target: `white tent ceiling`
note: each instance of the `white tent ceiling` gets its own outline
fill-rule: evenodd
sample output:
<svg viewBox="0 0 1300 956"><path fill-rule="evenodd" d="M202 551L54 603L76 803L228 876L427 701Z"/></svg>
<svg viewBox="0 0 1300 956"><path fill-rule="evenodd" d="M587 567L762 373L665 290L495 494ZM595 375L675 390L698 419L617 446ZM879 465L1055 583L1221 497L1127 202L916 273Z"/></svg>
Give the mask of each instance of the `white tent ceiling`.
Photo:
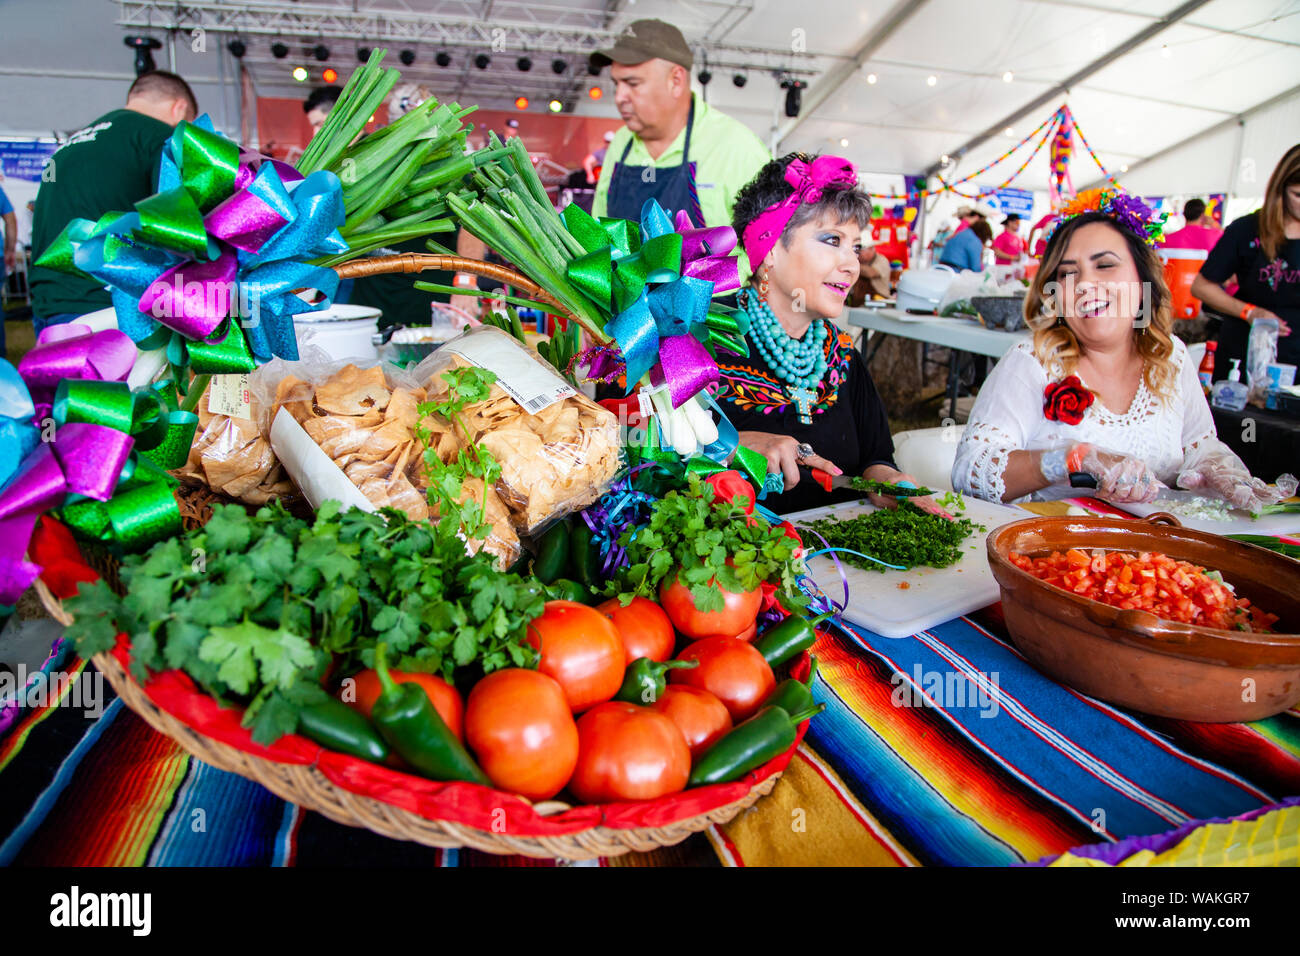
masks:
<svg viewBox="0 0 1300 956"><path fill-rule="evenodd" d="M60 68L86 61L117 64L129 80L130 55L114 35L146 32L177 37L177 69L218 79L212 53L198 58L186 49L192 28L202 26L218 39L209 49L226 60L219 75L234 77L225 44L236 30L250 48L245 60L260 93L302 95L287 73L303 56L304 47L323 41L332 46L331 64L347 73L357 44L414 48L418 60L403 72L467 103L504 107L521 91L540 101L562 95L579 113L615 116L609 97L593 102L582 94L593 81L581 67L585 52L640 17L658 17L677 24L715 75L706 92L709 102L745 122L767 142L780 137L779 149L832 150L845 154L867 172L918 173L991 128L998 131L960 157L955 173L962 177L992 161L1066 101L1092 146L1111 172L1132 166L1136 191L1171 193L1239 188L1258 195L1272 163L1300 135L1300 0L908 0L546 0L238 0L72 0L79 12L60 28L63 67L35 63L23 51L43 43L48 23L27 43L19 24L4 23L17 64L4 70L15 95L0 105L0 131L31 131L42 108L41 65L57 80ZM794 70L808 82L804 113L795 127L779 111L784 98L772 70ZM1065 90L1053 91L1065 81L1148 28L1159 32ZM1049 166L1045 148L1015 183L1023 188L1045 189ZM1076 187L1100 175L1081 146L1071 164ZM980 177L981 185L998 185L1028 154L1028 148ZM471 69L467 62L478 49L495 53L489 70ZM454 66L442 71L431 62L438 48L452 49ZM291 57L276 61L268 50L277 37L292 45ZM563 77L551 74L548 61L558 52L572 64ZM1042 96L1043 104L1002 131L1005 119ZM530 73L519 73L513 62L526 48L536 63ZM1259 186L1233 180L1252 162ZM750 82L737 89L730 76L745 67ZM854 70L854 59L865 47L871 52ZM1251 115L1252 108L1272 100L1272 108Z"/></svg>

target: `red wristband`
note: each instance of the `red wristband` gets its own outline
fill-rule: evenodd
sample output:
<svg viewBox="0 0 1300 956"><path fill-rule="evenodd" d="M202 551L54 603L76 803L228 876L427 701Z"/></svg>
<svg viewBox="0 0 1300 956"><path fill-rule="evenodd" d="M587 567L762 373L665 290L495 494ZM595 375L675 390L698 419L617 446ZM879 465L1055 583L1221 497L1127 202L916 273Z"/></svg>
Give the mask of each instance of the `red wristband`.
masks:
<svg viewBox="0 0 1300 956"><path fill-rule="evenodd" d="M1249 305L1244 306L1240 313L1240 318L1244 321L1249 321L1249 314L1256 307Z"/></svg>

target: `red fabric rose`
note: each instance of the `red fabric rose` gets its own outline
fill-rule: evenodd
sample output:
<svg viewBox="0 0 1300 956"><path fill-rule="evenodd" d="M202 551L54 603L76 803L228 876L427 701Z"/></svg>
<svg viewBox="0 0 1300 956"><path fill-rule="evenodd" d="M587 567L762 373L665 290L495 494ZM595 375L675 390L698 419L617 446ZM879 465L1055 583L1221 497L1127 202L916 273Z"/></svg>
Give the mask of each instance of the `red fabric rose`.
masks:
<svg viewBox="0 0 1300 956"><path fill-rule="evenodd" d="M1049 420L1075 425L1081 422L1085 411L1095 400L1093 393L1086 388L1077 376L1071 375L1060 382L1047 385L1044 391L1044 415Z"/></svg>

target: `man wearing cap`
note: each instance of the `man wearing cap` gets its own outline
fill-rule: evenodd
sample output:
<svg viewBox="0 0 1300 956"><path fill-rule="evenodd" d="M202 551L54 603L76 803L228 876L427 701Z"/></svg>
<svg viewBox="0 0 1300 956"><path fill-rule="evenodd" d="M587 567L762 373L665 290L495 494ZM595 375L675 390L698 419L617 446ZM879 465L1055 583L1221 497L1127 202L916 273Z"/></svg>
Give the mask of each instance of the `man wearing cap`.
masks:
<svg viewBox="0 0 1300 956"><path fill-rule="evenodd" d="M996 265L1003 266L1014 266L1019 264L1026 250L1026 245L1018 232L1021 220L1018 214L1010 214L1003 219L1004 231L994 239L992 246Z"/></svg>
<svg viewBox="0 0 1300 956"><path fill-rule="evenodd" d="M595 51L589 58L593 69L611 65L615 103L625 124L610 144L595 192L593 215L638 220L645 201L654 198L669 212L685 209L697 225L729 226L736 193L773 157L752 130L696 98L689 87L693 56L678 28L656 19L635 20L617 39L612 49ZM742 273L747 273L747 263L742 259Z"/></svg>

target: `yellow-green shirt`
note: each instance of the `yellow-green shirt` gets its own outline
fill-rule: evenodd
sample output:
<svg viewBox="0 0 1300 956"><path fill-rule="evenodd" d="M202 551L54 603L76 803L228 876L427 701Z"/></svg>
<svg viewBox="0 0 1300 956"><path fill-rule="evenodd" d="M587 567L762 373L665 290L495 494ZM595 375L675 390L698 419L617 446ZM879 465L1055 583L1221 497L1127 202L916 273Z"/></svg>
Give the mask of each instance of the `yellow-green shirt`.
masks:
<svg viewBox="0 0 1300 956"><path fill-rule="evenodd" d="M739 190L754 178L762 167L773 158L770 151L748 127L694 97L695 112L691 138L691 159L696 165L696 181L702 213L707 226L731 226L735 199ZM632 144L626 160L629 165L668 168L679 166L683 161L686 132L685 127L668 148L657 158L651 158L643 142L625 126L616 132L608 147L593 201L593 215L599 217L607 215L609 186L615 164L619 162L630 139ZM748 263L738 246L742 279L749 274Z"/></svg>

